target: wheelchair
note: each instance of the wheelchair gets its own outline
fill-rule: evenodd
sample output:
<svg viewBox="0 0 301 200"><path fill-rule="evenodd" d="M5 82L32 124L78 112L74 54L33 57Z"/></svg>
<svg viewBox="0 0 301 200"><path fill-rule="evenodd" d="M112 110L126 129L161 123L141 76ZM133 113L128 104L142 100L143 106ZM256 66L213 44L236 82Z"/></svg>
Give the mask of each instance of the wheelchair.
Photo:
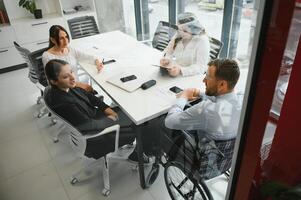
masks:
<svg viewBox="0 0 301 200"><path fill-rule="evenodd" d="M162 165L164 169L164 180L169 194L172 200L188 199L207 200L213 199L212 195L205 182L205 181L223 174L229 179L229 171L233 154L235 142L235 138L233 139L222 141L216 141L206 138L199 138L197 134L193 134L183 131L177 131L169 135L164 135L162 139L162 144L157 150L156 158L151 170L146 179L146 186L149 187L154 183L159 173L160 165Z"/></svg>

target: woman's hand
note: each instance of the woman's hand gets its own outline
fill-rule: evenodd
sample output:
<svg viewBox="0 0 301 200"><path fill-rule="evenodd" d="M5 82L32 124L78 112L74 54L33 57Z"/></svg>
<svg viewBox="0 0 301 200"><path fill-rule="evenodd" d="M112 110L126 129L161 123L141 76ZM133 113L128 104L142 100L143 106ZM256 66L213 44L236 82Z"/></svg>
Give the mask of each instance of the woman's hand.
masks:
<svg viewBox="0 0 301 200"><path fill-rule="evenodd" d="M111 115L106 116L114 121L117 121L118 119L118 115L115 116Z"/></svg>
<svg viewBox="0 0 301 200"><path fill-rule="evenodd" d="M118 119L118 115L115 111L110 108L108 108L104 110L104 112L108 118L112 119L113 121L117 121Z"/></svg>
<svg viewBox="0 0 301 200"><path fill-rule="evenodd" d="M91 85L87 84L88 83L76 82L76 87L82 88L83 89L87 91L88 92L93 92L94 90Z"/></svg>
<svg viewBox="0 0 301 200"><path fill-rule="evenodd" d="M170 61L168 58L161 58L160 61L160 66L165 66L169 65Z"/></svg>
<svg viewBox="0 0 301 200"><path fill-rule="evenodd" d="M171 66L173 67L167 68L169 75L175 77L179 75L180 75L181 71L181 70L180 66L176 65Z"/></svg>
<svg viewBox="0 0 301 200"><path fill-rule="evenodd" d="M104 66L102 62L98 59L96 59L95 62L98 72L101 72Z"/></svg>

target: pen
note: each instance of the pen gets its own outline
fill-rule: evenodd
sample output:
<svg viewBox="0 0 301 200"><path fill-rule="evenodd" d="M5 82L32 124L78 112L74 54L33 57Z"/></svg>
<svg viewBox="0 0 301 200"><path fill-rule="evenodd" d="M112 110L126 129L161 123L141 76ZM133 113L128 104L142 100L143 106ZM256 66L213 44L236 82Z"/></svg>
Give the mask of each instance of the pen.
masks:
<svg viewBox="0 0 301 200"><path fill-rule="evenodd" d="M102 60L102 63L104 63L104 57Z"/></svg>
<svg viewBox="0 0 301 200"><path fill-rule="evenodd" d="M164 56L165 58L166 54L165 52L163 58Z"/></svg>

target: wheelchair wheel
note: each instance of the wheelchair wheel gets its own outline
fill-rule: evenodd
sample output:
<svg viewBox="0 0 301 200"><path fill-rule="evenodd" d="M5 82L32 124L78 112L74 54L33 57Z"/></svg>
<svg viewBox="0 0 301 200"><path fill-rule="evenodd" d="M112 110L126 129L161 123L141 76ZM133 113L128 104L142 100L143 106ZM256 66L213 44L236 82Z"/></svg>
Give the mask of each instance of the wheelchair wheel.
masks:
<svg viewBox="0 0 301 200"><path fill-rule="evenodd" d="M176 162L171 162L166 165L164 172L164 177L166 186L169 194L172 200L209 200L213 199L211 194L208 188L204 182L199 182L190 176L189 176L184 173L182 165Z"/></svg>

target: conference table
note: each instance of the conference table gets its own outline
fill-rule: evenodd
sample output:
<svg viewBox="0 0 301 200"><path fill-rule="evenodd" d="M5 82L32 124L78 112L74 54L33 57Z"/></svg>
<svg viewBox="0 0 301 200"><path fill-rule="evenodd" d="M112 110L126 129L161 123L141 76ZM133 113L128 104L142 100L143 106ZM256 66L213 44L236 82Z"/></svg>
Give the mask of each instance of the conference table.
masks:
<svg viewBox="0 0 301 200"><path fill-rule="evenodd" d="M137 136L138 161L140 181L140 184L143 189L146 188L143 161L143 147L141 144L141 138L143 127L147 122L163 114L167 113L176 100L176 95L168 89L174 86L184 89L193 87L204 88L202 81L204 75L198 75L186 77L173 77L161 75L158 65L161 57L163 56L161 52L136 40L136 39L120 31L113 31L79 39L73 40L71 44L74 48L99 57L104 59L104 62L113 58L116 62L104 65L104 69L98 74L95 64L90 60L83 60L79 62L83 69L121 109L134 123L134 130ZM114 85L107 81L117 76L123 77L127 75L136 75L141 83L150 80L155 80L157 84L145 90L139 88L130 92Z"/></svg>

